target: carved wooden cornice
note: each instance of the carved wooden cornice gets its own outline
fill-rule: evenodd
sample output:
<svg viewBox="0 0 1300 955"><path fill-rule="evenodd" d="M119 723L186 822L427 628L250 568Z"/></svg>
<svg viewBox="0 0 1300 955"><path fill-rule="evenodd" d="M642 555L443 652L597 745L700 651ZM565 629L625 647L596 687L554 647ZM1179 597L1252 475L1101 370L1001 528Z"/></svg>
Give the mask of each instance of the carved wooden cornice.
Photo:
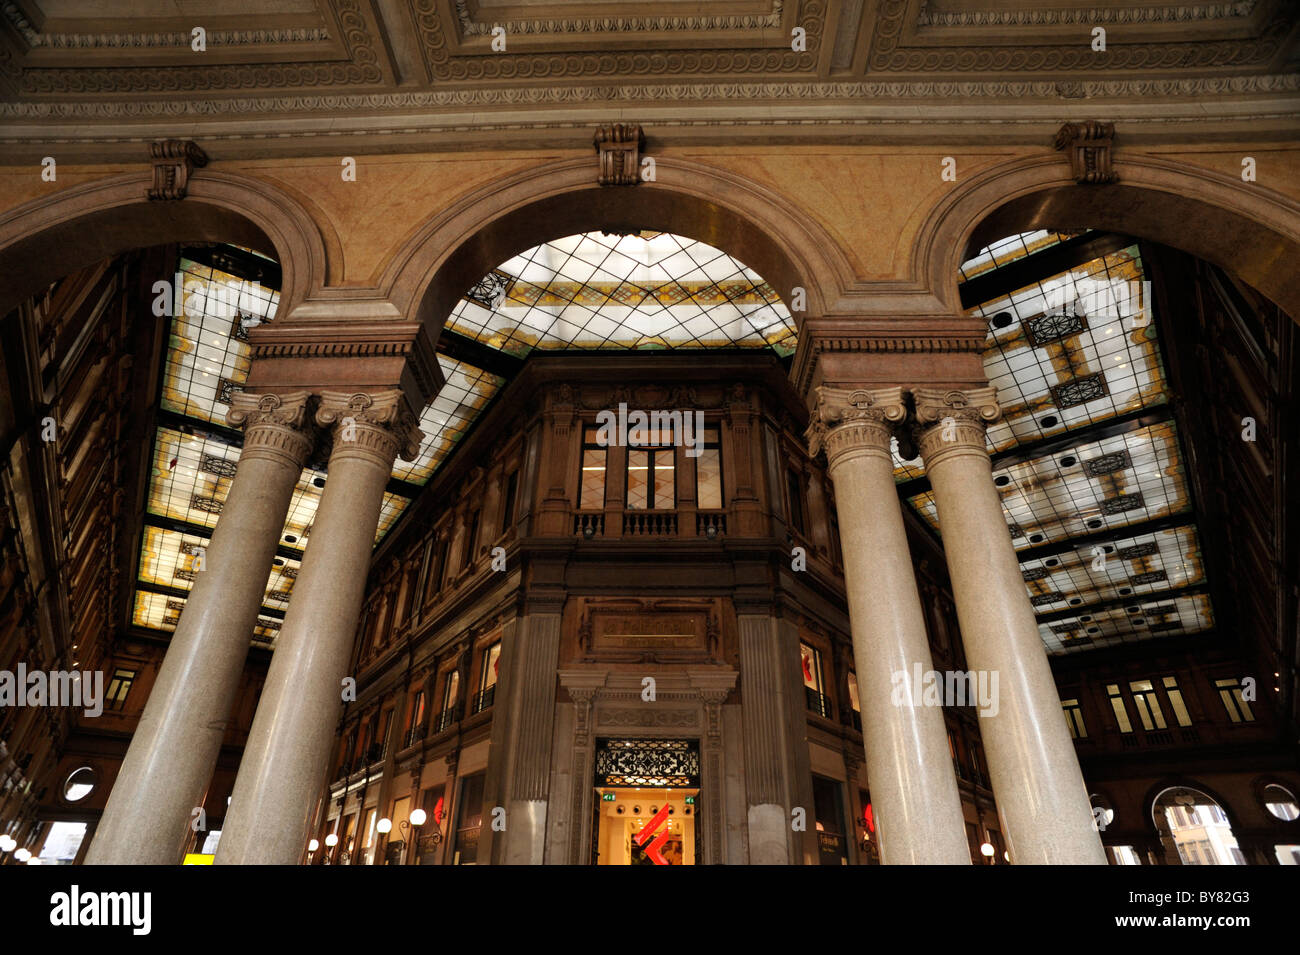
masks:
<svg viewBox="0 0 1300 955"><path fill-rule="evenodd" d="M187 193L189 177L193 169L205 166L208 161L207 154L192 140L165 140L150 144L150 153L153 171L153 183L147 194L149 200L175 200L184 199Z"/></svg>
<svg viewBox="0 0 1300 955"><path fill-rule="evenodd" d="M1089 121L1077 123L1065 123L1057 132L1053 147L1058 151L1066 151L1075 181L1081 184L1103 184L1116 182L1119 178L1112 165L1112 147L1114 136L1114 124L1097 121Z"/></svg>

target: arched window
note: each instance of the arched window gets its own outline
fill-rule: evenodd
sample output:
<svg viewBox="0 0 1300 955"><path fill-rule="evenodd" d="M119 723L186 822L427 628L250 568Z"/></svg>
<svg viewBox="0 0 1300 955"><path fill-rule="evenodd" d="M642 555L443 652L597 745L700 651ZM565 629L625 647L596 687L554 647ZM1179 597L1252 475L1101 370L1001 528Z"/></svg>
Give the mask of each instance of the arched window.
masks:
<svg viewBox="0 0 1300 955"><path fill-rule="evenodd" d="M1246 865L1246 860L1238 845L1227 816L1216 801L1204 793L1188 787L1172 787L1161 792L1153 802L1152 811L1157 827L1163 838L1171 838L1183 865Z"/></svg>

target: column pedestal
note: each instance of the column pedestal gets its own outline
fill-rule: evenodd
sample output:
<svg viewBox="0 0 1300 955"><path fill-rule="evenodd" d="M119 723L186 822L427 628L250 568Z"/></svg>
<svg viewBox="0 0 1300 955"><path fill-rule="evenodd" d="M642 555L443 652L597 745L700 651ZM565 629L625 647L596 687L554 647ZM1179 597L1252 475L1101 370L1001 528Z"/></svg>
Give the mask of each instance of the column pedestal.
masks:
<svg viewBox="0 0 1300 955"><path fill-rule="evenodd" d="M295 486L313 442L306 429L307 392L279 395L235 394L227 421L245 427L245 438L235 477L158 676L118 774L86 859L88 864L179 864L195 809L201 807L217 761L280 534Z"/></svg>
<svg viewBox="0 0 1300 955"><path fill-rule="evenodd" d="M810 433L813 453L825 445L839 522L869 785L883 864L971 864L942 708L915 704L921 694L910 691L916 665L925 673L932 669L930 649L893 474L890 424L905 418L901 388L849 391L822 386Z"/></svg>
<svg viewBox="0 0 1300 955"><path fill-rule="evenodd" d="M232 801L215 861L219 864L296 864L304 852L311 811L320 793L342 706L342 681L347 672L385 486L398 451L411 460L418 451L419 431L400 391L386 391L375 395L323 392L316 423L332 427L334 440L325 486L288 611L280 633L233 792Z"/></svg>
<svg viewBox="0 0 1300 955"><path fill-rule="evenodd" d="M1004 820L1011 857L1019 864L1106 864L1106 857L1096 829L1087 792L992 476L985 440L985 425L1001 415L993 387L964 391L915 390L914 394L919 427L919 446L934 493L941 532L968 663L975 670L999 677L995 705L981 712L980 726L999 812Z"/></svg>

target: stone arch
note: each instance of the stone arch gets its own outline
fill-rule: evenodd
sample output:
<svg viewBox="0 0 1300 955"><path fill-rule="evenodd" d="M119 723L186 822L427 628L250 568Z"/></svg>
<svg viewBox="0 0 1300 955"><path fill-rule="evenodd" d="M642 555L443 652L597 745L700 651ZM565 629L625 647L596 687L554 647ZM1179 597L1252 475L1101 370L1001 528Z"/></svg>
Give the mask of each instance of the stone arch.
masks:
<svg viewBox="0 0 1300 955"><path fill-rule="evenodd" d="M671 232L702 241L727 252L761 275L787 303L794 286L807 291L807 308L795 318L820 315L852 280L852 268L833 239L791 203L764 187L721 169L667 156L656 161L657 181L628 186L597 186L595 159L577 159L545 164L484 187L455 203L411 238L394 257L379 284L384 294L403 314L417 319L432 331L439 329L469 285L514 255L542 242L587 231L646 229Z"/></svg>
<svg viewBox="0 0 1300 955"><path fill-rule="evenodd" d="M1260 185L1245 185L1226 174L1156 156L1126 156L1121 152L1114 163L1120 181L1109 185L1077 185L1071 177L1068 163L1059 154L1016 160L985 171L963 184L933 211L921 231L915 256L919 276L957 312L961 311L957 291L958 266L981 247L1008 235L1040 228L1104 228L1151 240L1186 252L1233 272L1300 322L1300 203Z"/></svg>
<svg viewBox="0 0 1300 955"><path fill-rule="evenodd" d="M79 185L0 213L0 315L67 273L136 248L183 241L218 241L235 243L274 255L282 267L282 304L301 302L321 287L325 273L325 243L318 228L298 203L269 184L238 174L200 169L190 178L187 199L151 201L145 197L152 183L152 171L125 174Z"/></svg>

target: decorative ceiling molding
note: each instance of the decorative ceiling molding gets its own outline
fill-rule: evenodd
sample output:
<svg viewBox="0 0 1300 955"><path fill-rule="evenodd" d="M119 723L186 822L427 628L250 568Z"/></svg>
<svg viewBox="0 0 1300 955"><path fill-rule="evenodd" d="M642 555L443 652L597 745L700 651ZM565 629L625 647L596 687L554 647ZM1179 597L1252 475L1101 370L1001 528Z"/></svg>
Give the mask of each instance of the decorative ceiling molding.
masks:
<svg viewBox="0 0 1300 955"><path fill-rule="evenodd" d="M21 95L102 95L146 93L153 95L198 92L216 92L254 88L271 89L329 86L378 86L387 80L379 65L378 42L363 11L361 0L332 0L346 50L346 61L333 61L220 64L209 66L179 66L112 68L25 68L21 78ZM231 35L269 33L277 31L225 31Z"/></svg>
<svg viewBox="0 0 1300 955"><path fill-rule="evenodd" d="M873 43L869 61L871 71L917 73L1032 72L1049 71L1178 70L1267 65L1275 59L1295 27L1294 14L1282 3L1256 38L1171 42L1113 43L1102 53L1095 52L1087 42L1030 45L932 46L912 45L906 42L910 0L882 0L872 35Z"/></svg>
<svg viewBox="0 0 1300 955"><path fill-rule="evenodd" d="M42 33L35 28L14 2L0 3L0 13L18 32L31 48L72 49L111 48L162 48L173 47L189 49L192 41L190 31L114 33ZM248 30L207 30L206 42L211 45L257 45L327 41L331 38L328 30L322 27Z"/></svg>
<svg viewBox="0 0 1300 955"><path fill-rule="evenodd" d="M1060 9L949 11L933 11L923 5L917 20L917 26L999 26L1081 24L1090 26L1113 23L1138 24L1200 21L1250 17L1258 5L1258 0L1238 0L1238 2L1193 4L1178 6L1066 8Z"/></svg>
<svg viewBox="0 0 1300 955"><path fill-rule="evenodd" d="M704 16L697 15L594 17L499 19L490 22L473 20L465 0L456 0L456 11L460 30L463 36L489 36L494 25L505 23L510 34L535 35L623 32L748 30L772 29L782 26L784 0L774 0L771 13L763 14Z"/></svg>
<svg viewBox="0 0 1300 955"><path fill-rule="evenodd" d="M820 104L853 103L868 105L899 99L947 101L964 98L1055 100L1061 96L1054 81L1005 80L1001 81L960 81L712 83L645 85L492 87L487 89L245 97L214 100L146 100L0 103L0 117L16 119L86 118L118 119L126 117L176 119L210 116L228 119L233 114L344 113L366 111L369 115L400 110L615 103L750 102L760 100L816 101ZM1300 74L1079 81L1083 98L1157 98L1289 93L1300 91Z"/></svg>
<svg viewBox="0 0 1300 955"><path fill-rule="evenodd" d="M800 24L807 32L807 51L793 51L783 38L781 47L761 49L689 49L647 52L625 50L538 52L503 55L492 52L452 55L437 0L414 0L414 11L428 69L435 82L456 82L490 80L512 80L531 81L594 76L626 78L649 75L671 76L728 73L812 73L816 70L820 41L825 25L825 7L821 2L806 2L800 10Z"/></svg>

